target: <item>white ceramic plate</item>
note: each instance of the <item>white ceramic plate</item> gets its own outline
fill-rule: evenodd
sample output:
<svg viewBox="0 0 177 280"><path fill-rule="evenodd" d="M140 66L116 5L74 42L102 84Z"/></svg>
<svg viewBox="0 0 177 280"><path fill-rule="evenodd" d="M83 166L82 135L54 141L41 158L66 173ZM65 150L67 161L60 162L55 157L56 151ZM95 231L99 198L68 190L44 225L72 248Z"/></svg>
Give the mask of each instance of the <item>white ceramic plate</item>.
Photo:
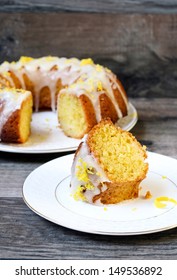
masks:
<svg viewBox="0 0 177 280"><path fill-rule="evenodd" d="M62 131L58 126L56 114L52 112L40 112L36 113L33 113L31 127L31 135L29 139L26 143L22 144L9 144L0 142L0 151L20 153L54 153L59 152L72 151L76 150L81 140L71 138L64 135ZM137 112L134 106L130 102L129 107L128 115L117 122L119 126L128 131L136 124L138 118L137 116Z"/></svg>
<svg viewBox="0 0 177 280"><path fill-rule="evenodd" d="M69 155L55 159L41 166L32 172L27 178L23 187L23 195L25 203L36 213L44 218L57 224L68 228L84 232L111 235L136 235L163 231L177 226L177 205L168 201L165 208L157 208L154 203L156 198L163 196L177 200L177 160L169 157L149 152L148 159L150 165L150 169L146 179L142 182L140 194L139 198L119 203L115 205L101 206L92 205L85 202L77 201L70 195L70 170L73 158L73 155ZM145 199L145 195L147 191L151 192L153 198Z"/></svg>

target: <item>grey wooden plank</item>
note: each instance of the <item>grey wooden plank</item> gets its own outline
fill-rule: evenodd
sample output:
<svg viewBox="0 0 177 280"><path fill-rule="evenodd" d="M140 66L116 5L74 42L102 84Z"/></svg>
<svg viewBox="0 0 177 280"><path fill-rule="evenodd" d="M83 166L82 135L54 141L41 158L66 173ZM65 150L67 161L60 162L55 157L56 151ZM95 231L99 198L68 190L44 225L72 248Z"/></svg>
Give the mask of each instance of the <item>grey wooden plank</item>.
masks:
<svg viewBox="0 0 177 280"><path fill-rule="evenodd" d="M0 13L1 28L0 31L0 62L7 60L11 61L16 60L22 55L38 57L42 56L51 55L82 58L85 57L92 57L96 62L109 67L121 78L129 94L135 96L140 94L148 97L153 95L151 88L154 87L156 93L165 97L166 93L170 97L174 97L176 94L177 81L176 77L177 45L177 15L132 15L130 14L122 15L75 13L41 13L37 14L31 13Z"/></svg>
<svg viewBox="0 0 177 280"><path fill-rule="evenodd" d="M0 183L0 197L22 197L22 190L23 184L28 175L30 174L37 164L31 165L31 168L27 168L25 167L25 163L23 163L24 167L20 168L19 167L17 163L13 163L13 165L10 161L9 164L1 164L0 167L0 178L1 176Z"/></svg>
<svg viewBox="0 0 177 280"><path fill-rule="evenodd" d="M176 111L177 105L177 98L168 98L170 97L163 98L159 98L154 92L154 98L151 97L147 98L148 97L135 98L131 97L130 100L131 103L134 104L135 108L137 109L139 120L144 121L144 122L148 121L150 125L157 122L162 126L165 125L162 123L165 123L167 127L169 122L169 126L171 122L177 125L177 109ZM174 135L177 135L177 131L173 131L172 127L167 128L167 133L170 132L174 132ZM161 131L162 135L165 132Z"/></svg>
<svg viewBox="0 0 177 280"><path fill-rule="evenodd" d="M139 0L135 1L131 0L86 0L75 0L71 1L67 0L64 1L60 0L46 0L42 1L28 0L17 0L11 1L5 0L1 0L0 11L8 11L12 12L17 11L29 11L29 10L38 12L53 11L57 11L61 12L65 11L70 12L91 12L96 13L100 12L105 13L109 12L110 13L160 13L177 13L177 0L154 0L150 1L146 0Z"/></svg>
<svg viewBox="0 0 177 280"><path fill-rule="evenodd" d="M60 156L63 156L67 153L46 154L42 155L30 154L25 154L27 155L22 154L12 153L0 152L0 197L22 197L22 190L23 184L28 175L35 169L45 163Z"/></svg>
<svg viewBox="0 0 177 280"><path fill-rule="evenodd" d="M139 101L141 102L141 98L146 98L149 102L154 103L156 98L166 98L166 103L163 105L168 104L168 99L174 98L174 102L169 101L173 107L172 103L176 102L177 94L176 87L177 89L177 83L176 74L177 76L176 68L177 60L175 57L171 59L162 59L158 58L151 59L149 56L149 62L148 59L143 62L141 66L139 63L141 61L134 61L131 65L126 63L121 65L120 62L108 62L107 66L111 68L115 73L117 73L123 84L126 90L129 97L134 98L141 97ZM161 105L159 109L162 117L166 115L166 110L162 112ZM168 109L167 114L172 110L167 105ZM146 117L150 116L147 113ZM158 110L155 111L158 113Z"/></svg>
<svg viewBox="0 0 177 280"><path fill-rule="evenodd" d="M49 222L41 218L26 207L21 198L7 199L0 198L0 226L1 230L0 247L0 259L4 258L7 259L62 259L176 259L177 255L177 229L170 230L166 232L157 233L155 234L126 237L127 236L108 236L83 233L64 228Z"/></svg>
<svg viewBox="0 0 177 280"><path fill-rule="evenodd" d="M156 121L152 120L148 122L142 121L141 120L137 123L136 127L132 129L132 132L141 143L147 146L147 150L151 152L159 153L160 154L173 157L173 158L177 159L177 141L176 143L177 135L176 129L177 127L177 121L176 119L174 120L163 121L165 120L160 121Z"/></svg>

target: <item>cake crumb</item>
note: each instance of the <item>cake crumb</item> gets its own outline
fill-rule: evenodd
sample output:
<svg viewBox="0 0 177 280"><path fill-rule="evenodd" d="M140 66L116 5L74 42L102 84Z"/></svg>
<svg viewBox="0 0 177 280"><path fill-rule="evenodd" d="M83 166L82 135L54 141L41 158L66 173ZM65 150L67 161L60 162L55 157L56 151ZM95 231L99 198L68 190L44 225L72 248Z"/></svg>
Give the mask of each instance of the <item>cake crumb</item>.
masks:
<svg viewBox="0 0 177 280"><path fill-rule="evenodd" d="M145 195L145 199L148 199L152 198L152 193L151 195L150 191L147 191Z"/></svg>

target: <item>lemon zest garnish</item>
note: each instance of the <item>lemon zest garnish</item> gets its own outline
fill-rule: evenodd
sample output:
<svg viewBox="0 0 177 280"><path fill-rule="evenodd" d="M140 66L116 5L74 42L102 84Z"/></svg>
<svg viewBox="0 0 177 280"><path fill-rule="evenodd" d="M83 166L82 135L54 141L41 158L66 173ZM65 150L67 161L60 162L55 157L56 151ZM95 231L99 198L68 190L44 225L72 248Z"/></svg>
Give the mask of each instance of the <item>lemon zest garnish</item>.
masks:
<svg viewBox="0 0 177 280"><path fill-rule="evenodd" d="M51 62L49 61L54 61L55 58L51 56L47 56L46 59L46 61Z"/></svg>
<svg viewBox="0 0 177 280"><path fill-rule="evenodd" d="M83 185L80 185L77 189L74 195L74 199L77 200L81 199L81 200L85 201L86 200L85 196L83 192L83 188L84 186L85 190L92 190L94 189L94 185L90 182L89 175L90 174L94 174L94 170L93 167L87 165L87 164L84 160L80 158L78 161L79 161L80 165L77 165L76 168L77 169L76 176L79 181L83 182Z"/></svg>
<svg viewBox="0 0 177 280"><path fill-rule="evenodd" d="M94 188L93 184L92 183L89 183L85 184L86 189L91 190L95 189Z"/></svg>
<svg viewBox="0 0 177 280"><path fill-rule="evenodd" d="M89 89L90 92L93 92L94 90L94 84L93 79L89 78L87 81L88 84L90 88Z"/></svg>
<svg viewBox="0 0 177 280"><path fill-rule="evenodd" d="M77 84L83 84L84 82L83 77L81 77L77 80Z"/></svg>
<svg viewBox="0 0 177 280"><path fill-rule="evenodd" d="M89 178L88 174L94 174L94 168L92 166L88 166L87 163L88 162L86 162L82 159L81 158L78 160L80 163L80 165L77 165L76 168L77 169L76 176L79 181L84 181L82 182L88 183L90 181Z"/></svg>
<svg viewBox="0 0 177 280"><path fill-rule="evenodd" d="M103 210L106 211L109 209L106 207L104 207Z"/></svg>
<svg viewBox="0 0 177 280"><path fill-rule="evenodd" d="M105 67L106 71L109 73L111 73L111 70L109 68Z"/></svg>
<svg viewBox="0 0 177 280"><path fill-rule="evenodd" d="M103 87L101 81L98 81L97 85L97 89L98 91L102 91L103 89Z"/></svg>
<svg viewBox="0 0 177 280"><path fill-rule="evenodd" d="M89 178L88 176L87 169L88 167L86 162L84 162L81 158L79 159L80 165L76 166L77 169L76 176L79 181L88 182L89 182Z"/></svg>
<svg viewBox="0 0 177 280"><path fill-rule="evenodd" d="M163 175L162 178L163 179L167 179L167 176Z"/></svg>
<svg viewBox="0 0 177 280"><path fill-rule="evenodd" d="M162 208L166 207L166 204L165 203L161 203L165 201L166 202L171 202L177 205L177 201L175 199L167 197L159 197L155 199L154 203L157 208Z"/></svg>
<svg viewBox="0 0 177 280"><path fill-rule="evenodd" d="M84 201L87 201L86 197L84 195L82 186L78 186L76 191L73 196L75 200L79 200L80 199Z"/></svg>
<svg viewBox="0 0 177 280"><path fill-rule="evenodd" d="M74 194L73 195L74 199L77 200L87 201L87 200L84 194L83 190L84 190L82 185L80 186L78 186ZM91 190L95 187L93 185L88 183L89 184L85 184L84 187L89 190Z"/></svg>
<svg viewBox="0 0 177 280"><path fill-rule="evenodd" d="M103 69L103 67L101 65L97 64L96 67L97 72L101 72Z"/></svg>
<svg viewBox="0 0 177 280"><path fill-rule="evenodd" d="M19 61L19 62L23 63L27 63L35 59L33 59L33 58L25 56L22 56Z"/></svg>
<svg viewBox="0 0 177 280"><path fill-rule="evenodd" d="M88 65L94 65L94 63L92 59L90 58L86 58L88 59L82 59L80 63L81 66Z"/></svg>
<svg viewBox="0 0 177 280"><path fill-rule="evenodd" d="M87 173L90 174L94 174L94 169L92 167L88 167L87 169Z"/></svg>
<svg viewBox="0 0 177 280"><path fill-rule="evenodd" d="M68 64L72 62L72 59L67 59L63 62L66 64Z"/></svg>
<svg viewBox="0 0 177 280"><path fill-rule="evenodd" d="M146 152L147 147L144 145L142 147Z"/></svg>

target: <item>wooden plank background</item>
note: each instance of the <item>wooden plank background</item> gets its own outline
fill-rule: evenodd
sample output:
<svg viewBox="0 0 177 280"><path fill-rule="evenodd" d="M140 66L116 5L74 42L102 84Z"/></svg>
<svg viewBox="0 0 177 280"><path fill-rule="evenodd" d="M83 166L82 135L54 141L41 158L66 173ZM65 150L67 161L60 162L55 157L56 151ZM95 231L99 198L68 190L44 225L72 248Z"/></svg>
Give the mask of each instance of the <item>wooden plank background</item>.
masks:
<svg viewBox="0 0 177 280"><path fill-rule="evenodd" d="M177 15L130 15L112 14L62 13L50 13L0 13L1 27L0 31L1 45L1 61L5 58L16 58L25 52L30 55L40 55L51 54L84 57L90 55L96 58L112 58L123 63L127 62L129 63L137 61L137 64L144 64L155 58L163 60L177 56Z"/></svg>
<svg viewBox="0 0 177 280"><path fill-rule="evenodd" d="M60 12L16 12L15 9L13 13L5 12L0 12L0 20L1 24L0 33L0 62L16 60L22 55L38 57L47 55L51 55L82 58L85 57L92 57L96 62L104 65L110 68L119 76L130 96L138 96L141 91L141 96L145 96L154 97L154 95L176 97L177 79L177 71L176 67L177 59L177 14L123 14L117 13L113 14L109 13L80 13L76 12L72 13ZM18 2L22 5L23 1L19 1L14 1L14 6ZM27 1L24 1L24 7L27 7Z"/></svg>
<svg viewBox="0 0 177 280"><path fill-rule="evenodd" d="M30 10L39 12L40 11L51 11L84 12L91 12L98 13L96 12L109 13L118 13L116 12L125 13L164 13L162 14L171 13L177 13L177 0L150 0L152 1L144 0L94 0L44 0L43 1L37 0L11 0L13 1L5 0L1 0L0 11L6 11L10 12L19 11L28 11Z"/></svg>
<svg viewBox="0 0 177 280"><path fill-rule="evenodd" d="M119 0L75 1L68 1L47 0L43 1L25 0L14 0L14 1L2 0L0 8L0 20L1 24L0 33L0 62L7 60L16 60L22 55L38 57L48 55L52 55L83 58L84 57L92 57L96 62L104 65L112 69L119 77L122 81L129 95L133 97L138 95L152 97L156 95L164 97L167 93L169 97L176 97L177 75L176 69L177 51L177 1L159 0L147 1Z"/></svg>

